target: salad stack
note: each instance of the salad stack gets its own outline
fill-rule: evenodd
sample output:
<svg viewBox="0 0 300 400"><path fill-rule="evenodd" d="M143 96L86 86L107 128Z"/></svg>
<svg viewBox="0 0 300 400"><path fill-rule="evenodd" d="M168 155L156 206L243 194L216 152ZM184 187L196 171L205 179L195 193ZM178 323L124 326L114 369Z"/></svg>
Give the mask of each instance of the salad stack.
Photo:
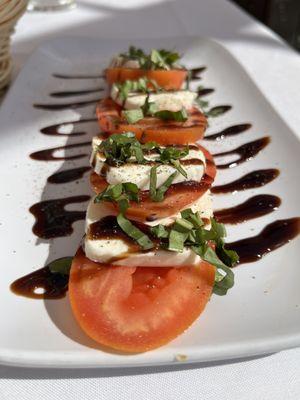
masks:
<svg viewBox="0 0 300 400"><path fill-rule="evenodd" d="M143 352L164 345L185 331L199 316L213 293L223 296L233 286L234 280L231 268L238 260L236 253L226 249L224 242L225 228L214 219L210 190L216 174L216 169L212 155L198 142L203 138L207 124L206 115L200 110L196 92L189 90L189 71L180 64L180 55L172 51L151 49L150 54L131 46L128 52L120 54L113 59L105 74L109 90L109 96L99 101L96 111L101 133L92 139L91 170L90 183L95 194L88 206L86 217L86 230L83 244L74 257L70 273L69 288L70 300L74 316L85 333L101 345L123 352Z"/></svg>

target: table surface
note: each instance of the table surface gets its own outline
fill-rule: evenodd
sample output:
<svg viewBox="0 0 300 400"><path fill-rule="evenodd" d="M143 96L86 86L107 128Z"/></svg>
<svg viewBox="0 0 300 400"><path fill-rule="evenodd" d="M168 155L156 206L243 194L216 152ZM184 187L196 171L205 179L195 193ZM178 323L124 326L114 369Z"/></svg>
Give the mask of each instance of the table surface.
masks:
<svg viewBox="0 0 300 400"><path fill-rule="evenodd" d="M79 36L105 38L124 38L199 35L213 37L225 46L241 63L277 111L292 129L299 135L300 115L300 56L284 43L272 32L226 0L109 0L77 0L77 8L70 11L47 13L27 13L18 24L13 38L12 51L14 62L14 78L29 56L39 44L53 37L64 36ZM233 400L264 399L281 400L300 399L300 348L266 356L228 362L209 363L189 365L180 364L174 367L161 367L102 370L83 370L29 369L0 366L0 400L20 399L24 400L41 399L45 400L66 399L123 399L141 400L168 399L208 400L212 399Z"/></svg>

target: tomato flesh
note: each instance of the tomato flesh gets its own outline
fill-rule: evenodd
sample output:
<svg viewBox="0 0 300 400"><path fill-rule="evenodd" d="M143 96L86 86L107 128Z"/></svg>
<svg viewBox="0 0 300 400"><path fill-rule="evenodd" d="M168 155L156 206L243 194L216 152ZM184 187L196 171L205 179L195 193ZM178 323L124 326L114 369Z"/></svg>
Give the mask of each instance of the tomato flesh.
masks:
<svg viewBox="0 0 300 400"><path fill-rule="evenodd" d="M188 118L186 122L163 121L161 119L152 117L146 117L134 124L128 123L121 115L122 108L110 98L99 101L96 109L97 117L101 130L109 134L128 132L133 132L137 139L145 143L149 141L154 141L164 145L184 145L194 143L203 138L207 123L206 116L194 107L188 111Z"/></svg>
<svg viewBox="0 0 300 400"><path fill-rule="evenodd" d="M204 261L196 267L188 267L174 268L170 267L158 268L140 267L136 268L98 264L85 257L83 250L79 249L72 263L69 282L69 293L72 310L77 321L85 333L100 344L121 351L134 353L147 351L163 345L174 339L191 325L203 310L211 295L214 282L215 268Z"/></svg>
<svg viewBox="0 0 300 400"><path fill-rule="evenodd" d="M115 68L108 68L105 72L106 79L110 85L117 82L121 83L127 80L136 80L142 77L146 77L151 80L153 80L161 87L167 90L179 90L187 77L187 70L182 69L166 70L144 70L140 69L128 68L117 67Z"/></svg>

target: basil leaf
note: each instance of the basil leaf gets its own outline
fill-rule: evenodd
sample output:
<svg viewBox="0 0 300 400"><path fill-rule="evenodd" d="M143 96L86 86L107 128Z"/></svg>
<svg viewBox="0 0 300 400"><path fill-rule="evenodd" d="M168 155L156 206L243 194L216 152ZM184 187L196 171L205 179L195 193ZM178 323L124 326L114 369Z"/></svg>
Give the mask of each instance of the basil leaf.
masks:
<svg viewBox="0 0 300 400"><path fill-rule="evenodd" d="M181 218L177 218L175 221L174 225L173 223L172 229L174 229L180 232L185 233L189 233L193 228L193 224L186 220Z"/></svg>
<svg viewBox="0 0 300 400"><path fill-rule="evenodd" d="M136 184L130 182L127 182L114 185L109 185L106 189L98 194L94 199L94 203L98 203L102 201L117 202L120 212L125 213L129 206L129 201L139 202L139 195L138 197L139 189Z"/></svg>
<svg viewBox="0 0 300 400"><path fill-rule="evenodd" d="M187 173L184 169L179 161L180 160L171 160L171 163L178 172L186 178L188 177Z"/></svg>
<svg viewBox="0 0 300 400"><path fill-rule="evenodd" d="M130 110L126 110L122 111L122 113L126 119L128 123L133 124L140 120L144 118L144 115L142 110L140 109L134 109Z"/></svg>
<svg viewBox="0 0 300 400"><path fill-rule="evenodd" d="M222 262L217 255L213 249L206 244L197 247L193 246L192 249L204 260L213 265L217 268L216 279L214 287L214 292L219 295L225 295L230 288L234 286L234 275L231 269ZM224 274L220 273L219 268Z"/></svg>
<svg viewBox="0 0 300 400"><path fill-rule="evenodd" d="M230 267L231 267L235 266L238 262L239 261L239 257L237 253L233 250L226 249L225 244L221 241L219 241L218 245L217 243L216 251L217 255L224 261L224 263Z"/></svg>
<svg viewBox="0 0 300 400"><path fill-rule="evenodd" d="M150 198L153 200L155 198L156 194L157 178L157 174L156 169L157 171L157 166L153 166L150 170Z"/></svg>
<svg viewBox="0 0 300 400"><path fill-rule="evenodd" d="M188 118L188 116L186 111L183 107L183 109L175 112L167 110L163 110L155 112L154 115L157 118L159 118L165 121L170 121L170 120L178 122L185 122Z"/></svg>
<svg viewBox="0 0 300 400"><path fill-rule="evenodd" d="M150 238L135 226L127 219L125 217L123 214L118 214L117 219L118 224L123 231L130 237L136 241L142 248L144 250L148 250L154 247L154 245Z"/></svg>
<svg viewBox="0 0 300 400"><path fill-rule="evenodd" d="M149 99L149 94L148 94L142 107L141 108L142 111L144 116L152 116L156 111L157 113L158 108L155 102L150 102Z"/></svg>
<svg viewBox="0 0 300 400"><path fill-rule="evenodd" d="M152 234L156 236L158 238L168 238L169 234L168 230L166 229L164 225L160 224L150 228Z"/></svg>
<svg viewBox="0 0 300 400"><path fill-rule="evenodd" d="M151 90L159 91L162 88L153 80L149 79L146 77L142 77L137 80L125 80L125 82L121 83L116 83L113 85L116 89L117 87L118 95L119 99L124 102L126 101L130 92L134 92L147 93Z"/></svg>
<svg viewBox="0 0 300 400"><path fill-rule="evenodd" d="M234 285L234 274L231 269L227 267L223 267L222 270L224 271L225 275L221 274L217 270L216 274L216 278L213 289L213 292L218 295L226 295L229 289L233 287Z"/></svg>
<svg viewBox="0 0 300 400"><path fill-rule="evenodd" d="M137 60L139 63L141 69L169 69L173 67L176 62L180 59L180 55L177 53L162 49L158 50L154 49L151 50L150 54L146 54L142 49L137 48L133 46L130 46L128 52L119 54L126 60Z"/></svg>
<svg viewBox="0 0 300 400"><path fill-rule="evenodd" d="M168 250L172 251L181 252L182 252L184 247L184 243L188 236L188 233L180 232L174 229L173 229L170 231L169 238Z"/></svg>
<svg viewBox="0 0 300 400"><path fill-rule="evenodd" d="M73 257L64 257L53 261L48 264L48 267L51 273L57 273L63 275L69 275L70 270L72 263Z"/></svg>
<svg viewBox="0 0 300 400"><path fill-rule="evenodd" d="M171 185L178 173L176 172L175 172L169 176L163 184L158 188L156 188L157 182L157 175L156 171L157 167L156 166L151 168L150 173L150 198L154 201L159 202L163 201L165 192L166 192Z"/></svg>
<svg viewBox="0 0 300 400"><path fill-rule="evenodd" d="M159 149L160 155L160 161L164 163L174 160L178 160L185 157L189 154L189 148L187 145L185 148L181 148L169 146L162 149Z"/></svg>

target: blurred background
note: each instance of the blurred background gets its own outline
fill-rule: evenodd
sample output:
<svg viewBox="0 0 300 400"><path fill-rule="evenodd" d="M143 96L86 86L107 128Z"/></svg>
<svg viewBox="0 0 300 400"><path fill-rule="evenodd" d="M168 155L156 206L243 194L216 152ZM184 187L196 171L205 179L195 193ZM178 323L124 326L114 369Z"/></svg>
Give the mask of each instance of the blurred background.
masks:
<svg viewBox="0 0 300 400"><path fill-rule="evenodd" d="M275 31L292 46L300 52L300 0L233 0L235 3Z"/></svg>

